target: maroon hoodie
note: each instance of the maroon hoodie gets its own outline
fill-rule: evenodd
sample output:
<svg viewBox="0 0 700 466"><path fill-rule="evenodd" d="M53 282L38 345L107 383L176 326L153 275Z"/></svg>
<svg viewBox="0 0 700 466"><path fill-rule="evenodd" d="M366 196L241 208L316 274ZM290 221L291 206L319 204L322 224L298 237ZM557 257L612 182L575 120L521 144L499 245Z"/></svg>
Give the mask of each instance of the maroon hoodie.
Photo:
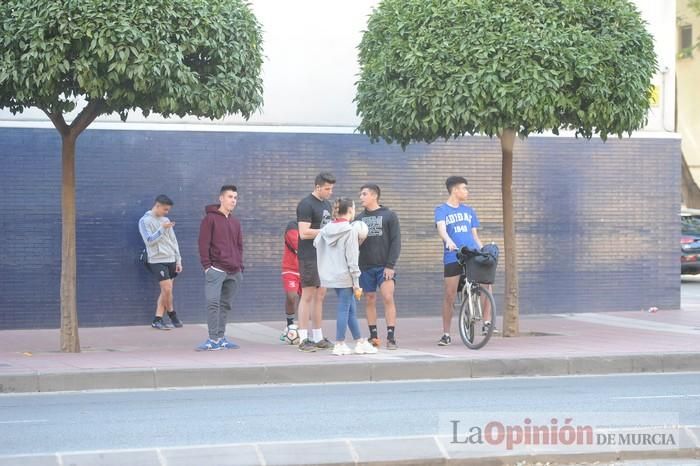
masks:
<svg viewBox="0 0 700 466"><path fill-rule="evenodd" d="M218 210L220 205L208 205L205 209L206 214L201 223L199 237L199 251L201 264L205 270L212 266L232 274L243 270L243 242L240 221L231 214L227 217Z"/></svg>

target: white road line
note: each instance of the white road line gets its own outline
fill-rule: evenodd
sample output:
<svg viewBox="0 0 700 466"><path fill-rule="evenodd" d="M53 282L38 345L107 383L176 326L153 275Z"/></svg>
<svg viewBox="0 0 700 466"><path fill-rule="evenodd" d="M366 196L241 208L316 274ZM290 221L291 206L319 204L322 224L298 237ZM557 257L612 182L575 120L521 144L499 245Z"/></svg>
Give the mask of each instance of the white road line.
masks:
<svg viewBox="0 0 700 466"><path fill-rule="evenodd" d="M628 399L664 399L687 398L700 398L700 394L683 394L679 395L656 395L640 396L618 397L611 398L615 400Z"/></svg>
<svg viewBox="0 0 700 466"><path fill-rule="evenodd" d="M39 419L35 420L18 420L4 421L0 421L0 424L20 424L39 423L43 423L50 422L46 419Z"/></svg>

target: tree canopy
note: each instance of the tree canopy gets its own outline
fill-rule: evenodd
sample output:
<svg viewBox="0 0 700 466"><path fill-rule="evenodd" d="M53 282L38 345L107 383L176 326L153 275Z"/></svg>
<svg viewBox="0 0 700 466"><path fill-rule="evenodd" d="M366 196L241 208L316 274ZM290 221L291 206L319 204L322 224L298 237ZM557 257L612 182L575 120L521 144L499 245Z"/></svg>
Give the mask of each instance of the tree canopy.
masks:
<svg viewBox="0 0 700 466"><path fill-rule="evenodd" d="M645 125L651 92L650 83L656 68L653 40L635 6L629 0L544 0L533 2L518 0L382 0L371 16L359 47L360 75L357 85L357 111L361 118L359 129L374 141L380 139L405 145L412 141L430 142L468 134L499 135L504 128L513 128L520 136L552 130L569 129L586 138L629 133Z"/></svg>
<svg viewBox="0 0 700 466"><path fill-rule="evenodd" d="M247 5L239 0L150 0L142 2L115 0L33 0L4 0L0 5L0 107L8 107L14 114L28 107L38 107L50 114L62 114L74 110L78 96L86 99L99 114L117 112L124 121L130 109L141 108L146 115L154 111L165 116L190 114L215 119L230 113L241 113L246 119L262 104L262 83L260 72L262 61L261 28Z"/></svg>

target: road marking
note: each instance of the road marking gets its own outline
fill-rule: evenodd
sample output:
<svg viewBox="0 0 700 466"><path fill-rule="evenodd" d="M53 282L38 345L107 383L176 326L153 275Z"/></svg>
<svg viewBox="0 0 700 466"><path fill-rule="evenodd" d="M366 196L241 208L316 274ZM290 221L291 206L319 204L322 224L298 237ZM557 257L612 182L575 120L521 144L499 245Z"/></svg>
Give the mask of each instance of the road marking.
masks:
<svg viewBox="0 0 700 466"><path fill-rule="evenodd" d="M267 464L259 444L255 444L254 447L256 455L258 461L261 466L267 466Z"/></svg>
<svg viewBox="0 0 700 466"><path fill-rule="evenodd" d="M656 395L640 396L618 397L611 398L617 400L624 399L664 399L687 398L700 398L700 394L683 394L679 395Z"/></svg>
<svg viewBox="0 0 700 466"><path fill-rule="evenodd" d="M156 455L158 459L160 465L165 466L167 466L167 461L161 449L160 448L156 448Z"/></svg>
<svg viewBox="0 0 700 466"><path fill-rule="evenodd" d="M700 335L700 329L694 328L689 326L663 323L664 322L639 320L638 319L590 313L583 313L579 314L555 314L556 316L567 319L616 327L631 328L652 331L658 331L683 334Z"/></svg>
<svg viewBox="0 0 700 466"><path fill-rule="evenodd" d="M46 419L39 419L35 420L18 420L4 421L0 421L0 424L10 424L39 423L43 423L50 422Z"/></svg>

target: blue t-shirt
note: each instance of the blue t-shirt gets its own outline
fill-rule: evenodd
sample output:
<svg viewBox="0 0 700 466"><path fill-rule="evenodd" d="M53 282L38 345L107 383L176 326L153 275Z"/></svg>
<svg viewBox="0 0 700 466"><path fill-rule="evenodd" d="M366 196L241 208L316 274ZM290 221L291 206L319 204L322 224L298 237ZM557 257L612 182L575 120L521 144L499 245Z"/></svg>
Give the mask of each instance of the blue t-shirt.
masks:
<svg viewBox="0 0 700 466"><path fill-rule="evenodd" d="M453 207L445 203L435 207L435 224L443 220L446 226L446 230L449 237L454 242L458 249L464 246L474 249L479 249L472 233L472 228L478 228L480 225L478 218L474 209L466 205L461 204L457 207ZM449 251L444 244L444 263L447 264L457 262L456 251Z"/></svg>

